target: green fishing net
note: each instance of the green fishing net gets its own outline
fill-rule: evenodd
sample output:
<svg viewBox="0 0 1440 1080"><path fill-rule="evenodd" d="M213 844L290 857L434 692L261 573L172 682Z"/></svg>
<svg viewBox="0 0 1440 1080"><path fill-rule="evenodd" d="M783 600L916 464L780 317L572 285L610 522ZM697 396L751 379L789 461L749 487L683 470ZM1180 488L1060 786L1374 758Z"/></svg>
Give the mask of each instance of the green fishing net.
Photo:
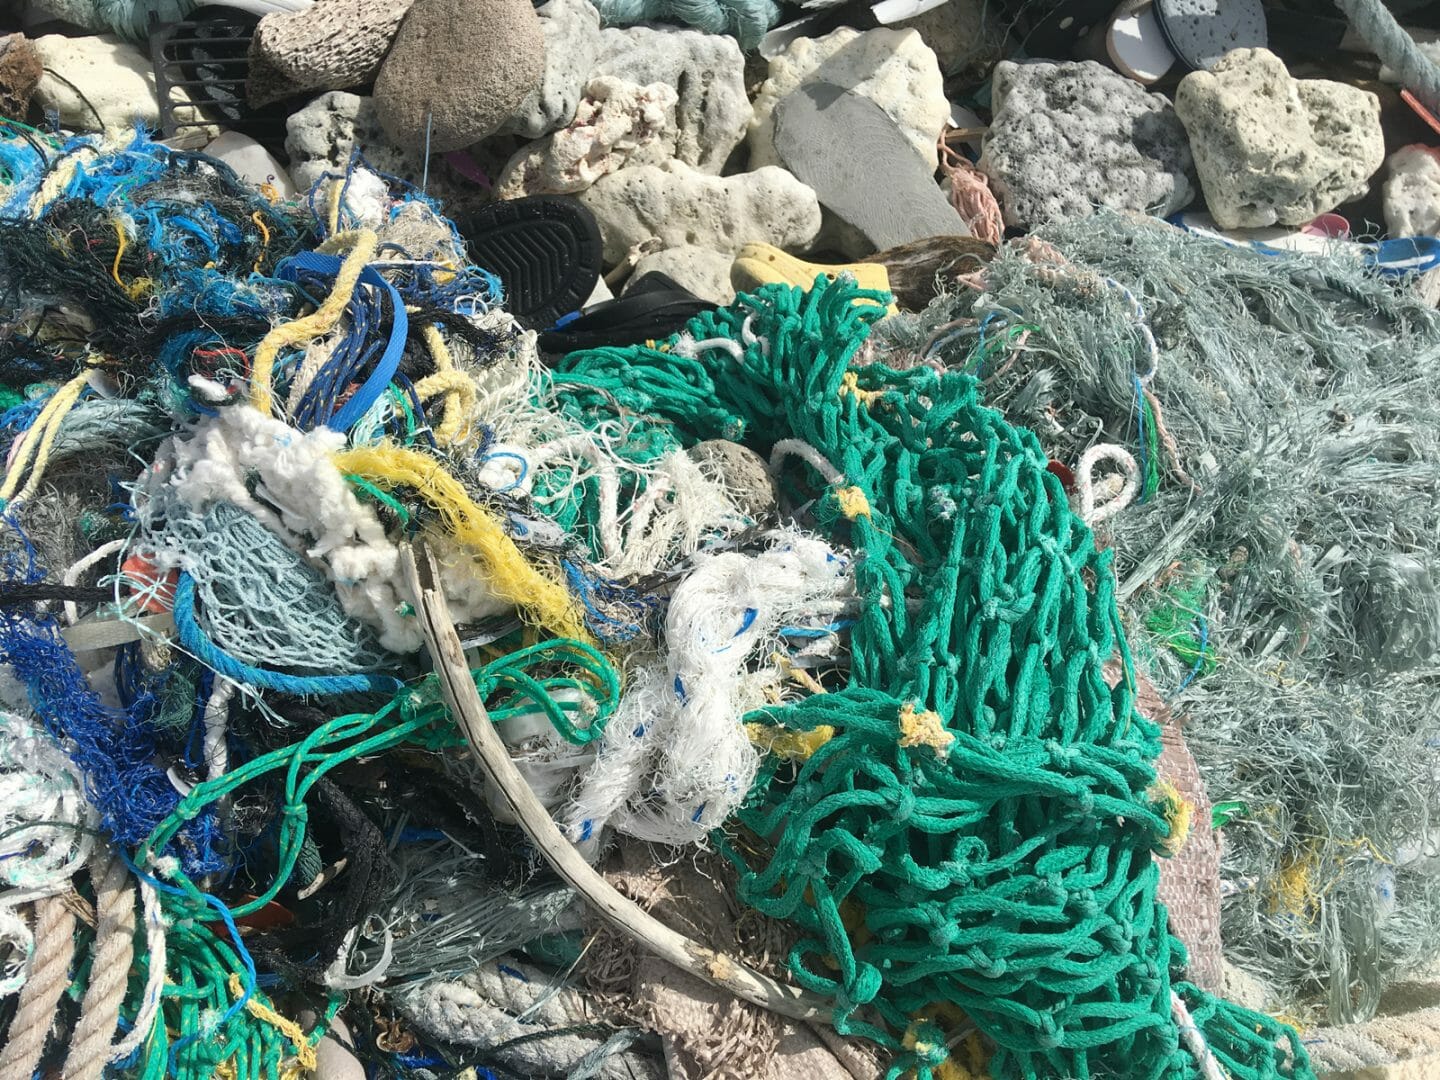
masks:
<svg viewBox="0 0 1440 1080"><path fill-rule="evenodd" d="M1385 987L1433 968L1440 939L1440 733L1440 548L1440 315L1402 281L1382 276L1347 254L1291 254L1232 248L1150 220L1099 213L1082 221L1053 224L1004 248L986 270L983 291L942 296L924 313L886 320L876 336L891 354L976 374L984 402L1035 431L1047 456L1076 470L1088 446L1115 442L1134 457L1142 481L1135 500L1101 526L1114 555L1127 631L1138 662L1180 715L1211 798L1235 807L1224 829L1222 935L1226 959L1265 982L1270 1005L1293 1015L1347 1024L1373 1016Z"/></svg>
<svg viewBox="0 0 1440 1080"><path fill-rule="evenodd" d="M727 846L741 868L740 897L760 911L792 920L804 935L788 958L797 982L834 998L836 1028L903 1049L890 1075L912 1068L924 1080L945 1062L945 1027L956 1006L999 1047L989 1067L996 1078L1199 1077L1207 1055L1240 1080L1314 1076L1295 1032L1180 981L1185 957L1155 896L1158 870L1151 854L1181 840L1174 804L1154 787L1160 734L1136 709L1133 670L1118 620L1111 559L1073 512L1035 437L979 403L975 378L921 366L902 371L856 359L884 300L843 278L810 291L771 285L696 320L662 347L601 348L568 356L556 380L569 408L595 425L624 412L656 416L685 441L740 439L761 452L790 449L783 485L812 493L817 524L856 553L855 582L864 606L851 630L851 662L846 685L747 719L828 737L798 771L772 760L739 817L750 833ZM1117 658L1123 675L1112 687L1102 667Z"/></svg>

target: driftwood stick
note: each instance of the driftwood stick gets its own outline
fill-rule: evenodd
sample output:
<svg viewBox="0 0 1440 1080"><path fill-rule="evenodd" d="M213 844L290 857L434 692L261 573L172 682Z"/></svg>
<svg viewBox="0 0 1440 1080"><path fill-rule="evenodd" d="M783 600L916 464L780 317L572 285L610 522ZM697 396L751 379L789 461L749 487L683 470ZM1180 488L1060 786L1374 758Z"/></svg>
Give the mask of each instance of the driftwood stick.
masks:
<svg viewBox="0 0 1440 1080"><path fill-rule="evenodd" d="M620 893L586 862L560 831L513 764L486 711L475 686L443 594L434 584L437 579L429 554L422 550L419 559L409 544L402 547L402 563L445 700L485 774L493 782L531 841L560 877L601 914L603 918L647 950L684 971L760 1007L800 1021L831 1022L831 1005L824 999L754 971L735 958L700 945L663 924Z"/></svg>

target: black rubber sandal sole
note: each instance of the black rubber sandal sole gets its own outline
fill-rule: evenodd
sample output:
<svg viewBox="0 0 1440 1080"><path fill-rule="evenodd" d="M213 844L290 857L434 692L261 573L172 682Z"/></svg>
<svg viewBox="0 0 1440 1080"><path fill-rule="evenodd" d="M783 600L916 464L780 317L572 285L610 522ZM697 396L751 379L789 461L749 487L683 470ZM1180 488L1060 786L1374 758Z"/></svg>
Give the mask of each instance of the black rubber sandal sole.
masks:
<svg viewBox="0 0 1440 1080"><path fill-rule="evenodd" d="M540 335L538 345L543 353L558 355L589 348L630 345L667 338L681 329L694 317L717 306L695 296L666 275L657 271L646 274L634 283L623 296L596 305Z"/></svg>
<svg viewBox="0 0 1440 1080"><path fill-rule="evenodd" d="M558 196L535 196L491 203L456 221L475 264L496 274L504 288L504 307L526 328L545 329L582 306L593 292L601 274L603 245L598 224L589 210L573 198Z"/></svg>

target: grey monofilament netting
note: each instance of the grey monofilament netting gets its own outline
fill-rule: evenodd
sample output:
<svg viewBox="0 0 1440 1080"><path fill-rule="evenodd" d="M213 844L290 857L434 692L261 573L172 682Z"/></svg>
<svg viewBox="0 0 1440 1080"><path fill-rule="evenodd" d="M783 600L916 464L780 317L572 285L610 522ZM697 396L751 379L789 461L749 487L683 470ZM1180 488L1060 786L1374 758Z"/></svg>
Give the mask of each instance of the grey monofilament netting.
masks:
<svg viewBox="0 0 1440 1080"><path fill-rule="evenodd" d="M249 513L227 502L215 502L200 515L175 498L159 498L144 503L140 511L144 549L154 551L162 565L178 565L196 579L197 622L221 649L247 664L302 673L344 674L376 670L388 663L372 629L345 615L337 600L332 583Z"/></svg>
<svg viewBox="0 0 1440 1080"><path fill-rule="evenodd" d="M1274 257L1215 244L1154 221L1105 214L1039 231L1064 259L1027 240L1002 250L985 275L985 292L943 296L922 315L888 320L877 331L893 362L926 359L978 373L989 404L1036 431L1052 458L1071 469L1094 443L1119 443L1152 479L1143 496L1098 528L1115 550L1128 627L1138 655L1187 722L1185 731L1213 800L1236 814L1225 830L1223 935L1229 959L1274 984L1291 1008L1308 1005L1344 1022L1370 1015L1383 985L1440 953L1440 315L1344 257ZM1121 287L1138 299L1159 347L1155 374L1132 306Z"/></svg>

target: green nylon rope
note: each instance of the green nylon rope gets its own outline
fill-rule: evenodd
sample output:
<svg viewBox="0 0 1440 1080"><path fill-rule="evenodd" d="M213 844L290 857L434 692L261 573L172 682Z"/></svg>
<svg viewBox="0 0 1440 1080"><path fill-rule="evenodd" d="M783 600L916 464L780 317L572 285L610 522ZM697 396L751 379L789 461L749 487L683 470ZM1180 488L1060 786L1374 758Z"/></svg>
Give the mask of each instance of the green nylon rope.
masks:
<svg viewBox="0 0 1440 1080"><path fill-rule="evenodd" d="M788 959L797 982L835 998L835 1027L899 1048L901 1032L931 1032L937 1008L957 1005L999 1047L989 1068L1000 1079L1200 1077L1200 1064L1182 1043L1171 1005L1172 988L1184 999L1218 1062L1238 1080L1314 1077L1294 1031L1176 981L1185 957L1154 894L1159 874L1151 855L1170 835L1160 800L1150 795L1160 734L1136 709L1133 667L1119 626L1110 557L1073 513L1035 438L978 403L976 380L966 374L852 364L886 298L842 278L809 291L770 285L694 322L662 347L603 348L570 355L556 376L569 411L595 425L628 411L669 421L682 440L741 439L764 455L781 439L803 439L843 475L830 487L806 464L793 465L784 479L815 491L820 526L857 551L855 580L865 606L853 629L849 686L746 718L805 732L828 724L836 733L789 779L772 759L739 818L774 847L767 858L737 859L742 899L768 915L791 919L805 934ZM891 1070L930 1080L946 1055L932 1038L912 1039ZM930 712L942 727L917 740L908 724ZM1101 665L1119 659L1124 675L1112 690ZM707 340L742 344L740 358Z"/></svg>

